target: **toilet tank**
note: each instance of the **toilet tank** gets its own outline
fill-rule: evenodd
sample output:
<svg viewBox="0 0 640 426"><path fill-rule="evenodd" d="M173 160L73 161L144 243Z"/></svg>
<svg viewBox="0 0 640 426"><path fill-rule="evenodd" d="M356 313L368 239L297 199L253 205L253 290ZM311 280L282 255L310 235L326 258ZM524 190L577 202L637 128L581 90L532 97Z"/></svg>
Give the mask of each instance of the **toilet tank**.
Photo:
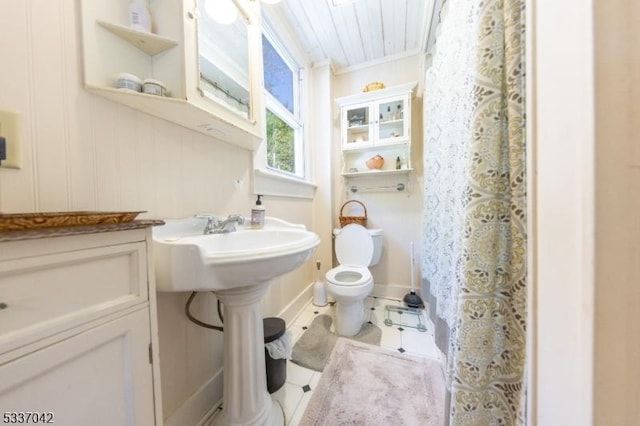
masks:
<svg viewBox="0 0 640 426"><path fill-rule="evenodd" d="M383 231L382 229L367 229L372 237L374 245L374 249L370 266L378 264L381 256L382 251Z"/></svg>
<svg viewBox="0 0 640 426"><path fill-rule="evenodd" d="M367 229L372 238L374 247L372 258L369 266L372 266L378 264L381 256L382 251L383 229ZM333 232L334 237L338 235L342 230L339 228L335 228Z"/></svg>

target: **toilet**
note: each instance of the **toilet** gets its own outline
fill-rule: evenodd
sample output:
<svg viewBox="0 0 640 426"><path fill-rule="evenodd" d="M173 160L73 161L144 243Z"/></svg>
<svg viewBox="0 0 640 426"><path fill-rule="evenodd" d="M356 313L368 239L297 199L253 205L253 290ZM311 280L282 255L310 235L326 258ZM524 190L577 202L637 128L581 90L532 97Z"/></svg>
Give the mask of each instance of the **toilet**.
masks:
<svg viewBox="0 0 640 426"><path fill-rule="evenodd" d="M382 247L382 229L369 229L357 224L348 224L344 228L334 230L335 240L335 254L340 265L328 271L325 276L328 294L336 300L336 331L339 335L348 337L356 335L360 330L364 322L365 314L363 301L372 292L374 285L373 279L368 267L378 263L381 255Z"/></svg>

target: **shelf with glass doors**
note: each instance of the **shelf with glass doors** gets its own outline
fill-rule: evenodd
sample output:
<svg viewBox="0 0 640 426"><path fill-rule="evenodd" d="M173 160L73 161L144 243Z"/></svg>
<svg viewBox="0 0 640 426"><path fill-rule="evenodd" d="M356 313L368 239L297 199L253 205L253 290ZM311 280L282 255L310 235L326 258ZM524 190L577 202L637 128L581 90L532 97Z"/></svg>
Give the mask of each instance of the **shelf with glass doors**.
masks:
<svg viewBox="0 0 640 426"><path fill-rule="evenodd" d="M413 170L411 162L411 131L412 101L417 84L414 82L370 92L362 93L335 99L340 108L342 168L341 174L344 178L347 190L353 193L367 190L379 192L385 190L402 192L408 190L409 176Z"/></svg>
<svg viewBox="0 0 640 426"><path fill-rule="evenodd" d="M411 104L417 83L412 83L344 97L336 99L341 111L341 147L343 164L342 175L346 177L400 174L408 174L413 170L411 163ZM368 161L375 157L378 161Z"/></svg>

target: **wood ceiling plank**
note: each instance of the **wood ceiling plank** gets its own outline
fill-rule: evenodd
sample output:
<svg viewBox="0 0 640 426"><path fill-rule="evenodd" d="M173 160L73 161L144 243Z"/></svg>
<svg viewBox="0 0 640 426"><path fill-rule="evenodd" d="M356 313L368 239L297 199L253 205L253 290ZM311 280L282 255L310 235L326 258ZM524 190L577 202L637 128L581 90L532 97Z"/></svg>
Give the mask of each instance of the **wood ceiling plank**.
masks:
<svg viewBox="0 0 640 426"><path fill-rule="evenodd" d="M427 29L429 25L430 16L433 9L433 0L408 0L407 5L406 43L405 50L410 51L423 49L426 44L426 39L428 35Z"/></svg>
<svg viewBox="0 0 640 426"><path fill-rule="evenodd" d="M364 54L365 60L371 60L374 56L374 41L369 35L370 28L369 17L366 9L355 4L353 5L355 14L356 22L360 36L361 41Z"/></svg>
<svg viewBox="0 0 640 426"><path fill-rule="evenodd" d="M320 44L323 48L328 58L331 58L338 67L344 67L348 62L347 56L335 27L326 1L288 0L292 3L299 3L309 19L310 25Z"/></svg>
<svg viewBox="0 0 640 426"><path fill-rule="evenodd" d="M313 63L322 61L329 57L324 49L317 36L313 30L308 16L302 7L299 1L294 1L281 2L278 6L282 5L281 11L299 38L301 43L309 56L309 60Z"/></svg>
<svg viewBox="0 0 640 426"><path fill-rule="evenodd" d="M427 2L415 0L407 0L407 13L405 29L405 43L404 50L412 50L419 47L418 40L421 36L419 29L419 23L422 19L422 9Z"/></svg>
<svg viewBox="0 0 640 426"><path fill-rule="evenodd" d="M366 61L361 34L359 28L355 9L352 3L339 7L329 7L329 9L336 32L342 41L341 44L346 54L348 63L347 66L351 66L357 64L362 63Z"/></svg>
<svg viewBox="0 0 640 426"><path fill-rule="evenodd" d="M394 54L399 54L406 51L406 42L407 14L408 0L404 0L399 2L396 0L394 2L395 8L394 6L395 11L393 25L392 43L394 47Z"/></svg>
<svg viewBox="0 0 640 426"><path fill-rule="evenodd" d="M382 1L381 6L382 33L383 37L382 43L383 47L383 56L394 55L392 38L393 28L392 24L394 20L393 18L395 14L395 9L392 2Z"/></svg>
<svg viewBox="0 0 640 426"><path fill-rule="evenodd" d="M425 46L434 0L355 0L340 7L333 7L329 0L287 0L271 7L277 9L299 41L312 63L317 63L330 58L336 70L353 67L369 62L376 62L387 56L401 55L408 52L418 52Z"/></svg>
<svg viewBox="0 0 640 426"><path fill-rule="evenodd" d="M364 0L353 3L365 53L365 61L371 61L384 57L384 45L380 0Z"/></svg>

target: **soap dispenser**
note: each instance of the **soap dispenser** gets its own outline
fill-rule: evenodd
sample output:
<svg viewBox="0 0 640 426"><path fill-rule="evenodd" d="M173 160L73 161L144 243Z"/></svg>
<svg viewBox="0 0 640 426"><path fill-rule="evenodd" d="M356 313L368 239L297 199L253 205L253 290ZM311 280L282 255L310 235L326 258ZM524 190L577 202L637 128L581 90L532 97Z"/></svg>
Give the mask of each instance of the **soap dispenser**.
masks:
<svg viewBox="0 0 640 426"><path fill-rule="evenodd" d="M251 209L251 228L259 229L263 227L265 222L265 208L262 204L261 197L263 196L258 194L257 199L255 206Z"/></svg>

